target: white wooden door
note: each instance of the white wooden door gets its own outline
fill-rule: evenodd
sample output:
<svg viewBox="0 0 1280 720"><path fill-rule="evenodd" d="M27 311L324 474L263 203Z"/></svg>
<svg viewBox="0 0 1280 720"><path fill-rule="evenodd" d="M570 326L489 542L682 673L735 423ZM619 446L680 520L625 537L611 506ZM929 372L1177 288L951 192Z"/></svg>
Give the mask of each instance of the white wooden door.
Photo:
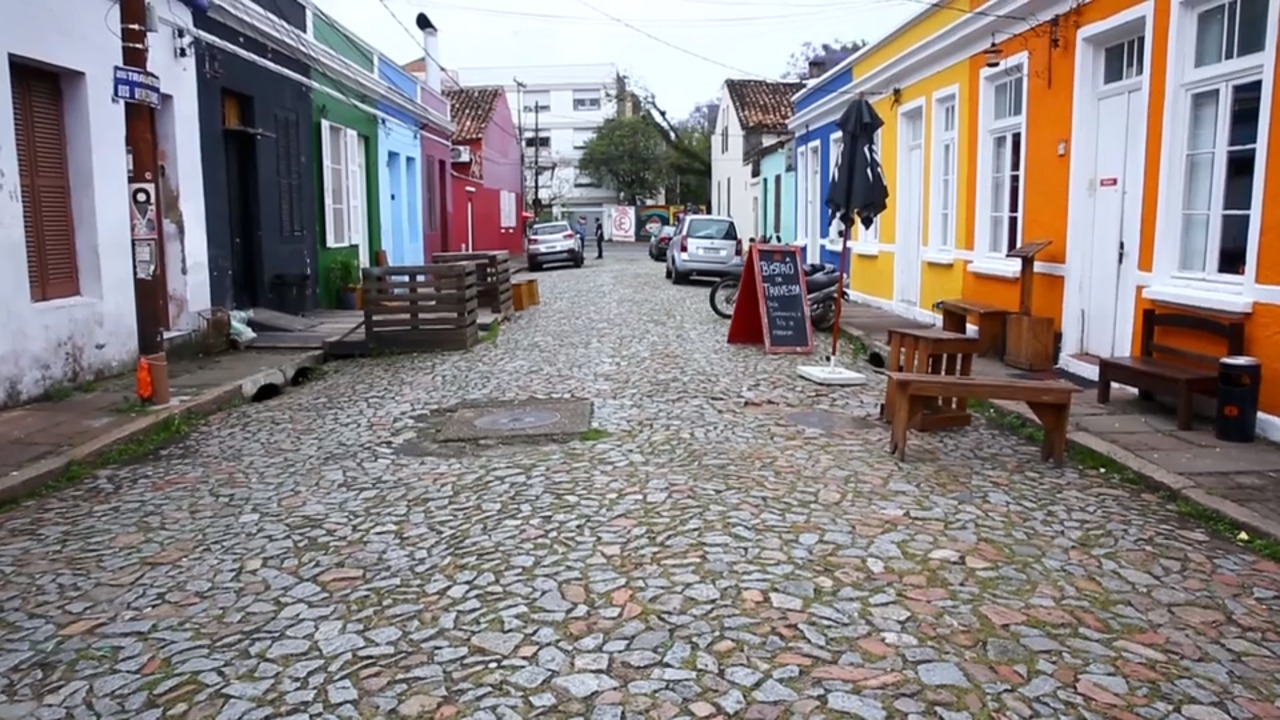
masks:
<svg viewBox="0 0 1280 720"><path fill-rule="evenodd" d="M895 236L895 297L898 303L913 308L918 305L920 296L920 253L923 225L923 199L924 189L923 158L923 111L914 111L904 116L900 128L902 133L900 142L904 143L900 155L898 193L900 209L896 216L898 221Z"/></svg>
<svg viewBox="0 0 1280 720"><path fill-rule="evenodd" d="M1095 173L1093 180L1091 247L1083 319L1083 352L1101 357L1110 357L1118 351L1127 351L1129 338L1118 337L1117 308L1121 302L1132 302L1132 298L1119 298L1123 259L1137 252L1140 212L1138 194L1132 182L1142 170L1142 149L1138 141L1145 121L1139 90L1129 90L1102 96L1097 99L1099 130L1096 134Z"/></svg>

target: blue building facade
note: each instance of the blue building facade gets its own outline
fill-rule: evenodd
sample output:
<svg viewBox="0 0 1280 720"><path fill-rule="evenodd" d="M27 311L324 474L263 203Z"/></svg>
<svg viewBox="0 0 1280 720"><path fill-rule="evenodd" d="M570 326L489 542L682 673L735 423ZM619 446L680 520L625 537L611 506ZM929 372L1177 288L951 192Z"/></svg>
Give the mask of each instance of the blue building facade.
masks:
<svg viewBox="0 0 1280 720"><path fill-rule="evenodd" d="M793 213L796 242L807 248L806 252L809 262L839 263L841 243L838 224L833 229L831 213L825 207L825 199L842 144L836 122L852 98L847 89L853 80L851 57L813 82L793 98L795 111L788 125L794 136L794 150L795 200Z"/></svg>
<svg viewBox="0 0 1280 720"><path fill-rule="evenodd" d="M381 246L386 250L389 264L414 266L427 263L423 230L423 183L422 146L417 125L412 117L380 100L377 109L391 119L379 118L379 157L380 222L383 236ZM419 97L417 80L380 55L376 60L378 77L402 94L415 100Z"/></svg>
<svg viewBox="0 0 1280 720"><path fill-rule="evenodd" d="M760 158L760 197L759 201L762 235L771 240L779 239L787 244L798 244L795 219L796 202L795 197L796 181L793 161L794 153L791 141L786 141L767 151Z"/></svg>

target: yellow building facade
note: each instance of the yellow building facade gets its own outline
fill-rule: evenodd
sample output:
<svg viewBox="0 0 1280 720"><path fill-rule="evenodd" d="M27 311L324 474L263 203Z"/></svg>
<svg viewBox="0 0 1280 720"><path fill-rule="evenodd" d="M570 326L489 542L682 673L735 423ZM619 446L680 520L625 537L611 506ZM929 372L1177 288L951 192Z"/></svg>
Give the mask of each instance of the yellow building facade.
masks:
<svg viewBox="0 0 1280 720"><path fill-rule="evenodd" d="M1035 262L1033 314L1053 320L1057 365L1082 376L1095 378L1097 358L1137 354L1144 308L1244 322L1246 352L1263 362L1260 433L1280 440L1280 206L1265 203L1267 179L1280 176L1280 147L1271 118L1280 117L1280 94L1275 93L1280 0L1250 0L1245 21L1230 0L953 0L945 6L928 6L850 59L850 93L870 99L884 122L876 144L890 194L888 208L872 228L851 234L850 291L856 300L920 321L941 324L934 303L954 297L1017 310L1019 267L1006 254L1028 242L1049 242ZM1194 353L1222 354L1212 342L1179 335L1175 343Z"/></svg>

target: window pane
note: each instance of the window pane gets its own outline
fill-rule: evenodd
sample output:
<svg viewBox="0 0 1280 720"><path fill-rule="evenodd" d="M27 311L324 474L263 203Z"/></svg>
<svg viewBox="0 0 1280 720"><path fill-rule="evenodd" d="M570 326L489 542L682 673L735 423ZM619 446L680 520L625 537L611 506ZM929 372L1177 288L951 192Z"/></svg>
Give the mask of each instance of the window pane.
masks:
<svg viewBox="0 0 1280 720"><path fill-rule="evenodd" d="M1229 122L1229 146L1236 147L1255 144L1257 140L1261 89L1261 79L1238 85L1233 88Z"/></svg>
<svg viewBox="0 0 1280 720"><path fill-rule="evenodd" d="M1008 229L1007 240L1005 248L1005 252L1011 252L1019 246L1018 219L1018 215L1009 215L1007 221Z"/></svg>
<svg viewBox="0 0 1280 720"><path fill-rule="evenodd" d="M1236 56L1243 56L1263 51L1265 45L1266 29L1268 25L1268 0L1240 0L1238 37Z"/></svg>
<svg viewBox="0 0 1280 720"><path fill-rule="evenodd" d="M1011 87L1011 102L1010 117L1021 117L1023 110L1023 104L1022 91L1023 85L1020 77L1010 81Z"/></svg>
<svg viewBox="0 0 1280 720"><path fill-rule="evenodd" d="M1009 93L1010 89L1008 81L997 84L994 88L994 116L996 120L1001 120L1009 117Z"/></svg>
<svg viewBox="0 0 1280 720"><path fill-rule="evenodd" d="M1013 132L1010 136L1011 140L1010 149L1010 159L1009 166L1011 172L1020 172L1021 168L1021 132Z"/></svg>
<svg viewBox="0 0 1280 720"><path fill-rule="evenodd" d="M1246 256L1250 218L1248 214L1225 214L1222 219L1221 229L1222 231L1219 252L1217 272L1225 274L1243 275L1246 263Z"/></svg>
<svg viewBox="0 0 1280 720"><path fill-rule="evenodd" d="M1201 67L1223 61L1224 50L1225 14L1225 5L1220 5L1201 12L1197 18L1194 61L1195 67Z"/></svg>
<svg viewBox="0 0 1280 720"><path fill-rule="evenodd" d="M1181 240L1179 270L1194 272L1203 272L1205 268L1205 256L1208 243L1209 223L1209 216L1205 214L1184 214L1181 233Z"/></svg>
<svg viewBox="0 0 1280 720"><path fill-rule="evenodd" d="M989 241L989 249L993 252L1005 252L1004 234L1007 228L1004 223L1003 216L998 215L992 218Z"/></svg>
<svg viewBox="0 0 1280 720"><path fill-rule="evenodd" d="M1125 63L1125 43L1111 45L1104 50L1103 79L1104 84L1114 83L1124 79Z"/></svg>
<svg viewBox="0 0 1280 720"><path fill-rule="evenodd" d="M1192 96L1190 113L1191 119L1188 140L1188 150L1209 150L1215 148L1218 113L1218 89L1197 93Z"/></svg>
<svg viewBox="0 0 1280 720"><path fill-rule="evenodd" d="M950 211L952 204L951 195L952 197L952 180L948 177L943 177L941 186L942 197L940 201L940 206L942 213L946 214Z"/></svg>
<svg viewBox="0 0 1280 720"><path fill-rule="evenodd" d="M1133 77L1141 76L1144 72L1145 54L1145 36L1141 35L1136 38L1131 64L1134 69Z"/></svg>
<svg viewBox="0 0 1280 720"><path fill-rule="evenodd" d="M1230 59L1236 57L1236 39L1239 20L1237 12L1238 6L1237 0L1228 0L1226 7L1227 13L1225 23L1226 35L1224 39L1224 59Z"/></svg>
<svg viewBox="0 0 1280 720"><path fill-rule="evenodd" d="M1210 207L1214 159L1212 153L1199 153L1187 157L1184 181L1184 188L1183 209L1191 211L1208 211Z"/></svg>
<svg viewBox="0 0 1280 720"><path fill-rule="evenodd" d="M1008 205L1010 213L1018 213L1020 209L1019 201L1020 197L1020 174L1014 173L1009 176L1009 186Z"/></svg>
<svg viewBox="0 0 1280 720"><path fill-rule="evenodd" d="M1229 151L1227 155L1223 204L1223 210L1250 210L1255 176L1255 149Z"/></svg>
<svg viewBox="0 0 1280 720"><path fill-rule="evenodd" d="M1001 214L1007 211L1007 204L1008 196L1006 192L1006 181L1004 176L998 174L992 177L992 212L996 214Z"/></svg>
<svg viewBox="0 0 1280 720"><path fill-rule="evenodd" d="M347 243L346 213L344 208L340 206L335 206L332 208L331 219L334 228L333 235L337 244L342 245Z"/></svg>

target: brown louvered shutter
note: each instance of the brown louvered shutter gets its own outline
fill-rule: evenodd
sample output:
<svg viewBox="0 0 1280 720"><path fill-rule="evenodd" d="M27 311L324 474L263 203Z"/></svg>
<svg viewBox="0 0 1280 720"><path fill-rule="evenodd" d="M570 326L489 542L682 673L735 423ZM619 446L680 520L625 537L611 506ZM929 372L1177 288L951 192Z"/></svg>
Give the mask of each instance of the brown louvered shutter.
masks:
<svg viewBox="0 0 1280 720"><path fill-rule="evenodd" d="M65 131L60 77L54 73L11 62L11 72L20 184L23 207L29 285L33 301L43 301L79 295L76 249L65 146Z"/></svg>

